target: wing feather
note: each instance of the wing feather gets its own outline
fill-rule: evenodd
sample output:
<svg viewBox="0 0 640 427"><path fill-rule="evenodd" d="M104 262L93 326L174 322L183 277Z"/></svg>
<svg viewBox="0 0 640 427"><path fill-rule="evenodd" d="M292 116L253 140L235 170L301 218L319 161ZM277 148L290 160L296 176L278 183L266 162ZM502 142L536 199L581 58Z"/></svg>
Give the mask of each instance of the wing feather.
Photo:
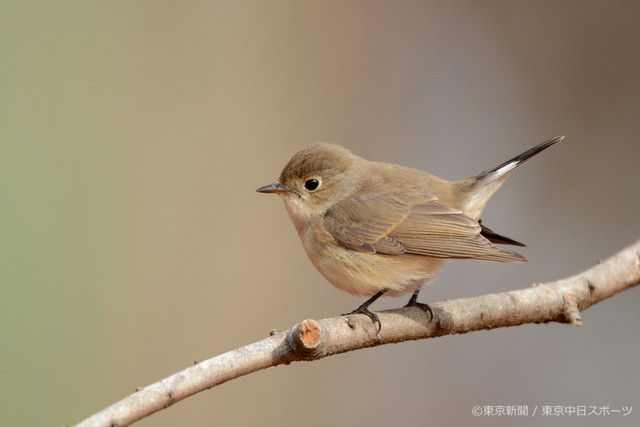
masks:
<svg viewBox="0 0 640 427"><path fill-rule="evenodd" d="M364 194L352 197L333 206L327 213L324 219L324 225L337 241L344 246L357 251L392 255L411 254L447 258L462 258L497 261L526 261L521 255L499 248L481 234L483 230L480 224L457 209L441 202L433 196L425 196L409 200L405 195L395 193L381 195L375 194Z"/></svg>

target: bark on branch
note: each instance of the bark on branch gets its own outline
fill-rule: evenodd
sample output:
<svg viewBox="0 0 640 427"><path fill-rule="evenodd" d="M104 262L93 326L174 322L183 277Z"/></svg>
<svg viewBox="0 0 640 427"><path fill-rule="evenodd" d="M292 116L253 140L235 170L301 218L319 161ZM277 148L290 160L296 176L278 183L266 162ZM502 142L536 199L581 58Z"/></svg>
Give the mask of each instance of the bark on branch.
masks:
<svg viewBox="0 0 640 427"><path fill-rule="evenodd" d="M335 354L386 344L523 324L557 322L582 325L580 312L599 302L640 283L640 240L610 258L583 272L568 278L515 291L440 302L430 304L434 314L432 322L420 308L412 307L384 311L378 313L382 327L380 332L367 316L358 314L318 320L306 320L286 331L275 333L260 341L206 360L139 390L78 424L78 426L123 426L128 425L194 394L247 374L266 368L296 361L312 361Z"/></svg>

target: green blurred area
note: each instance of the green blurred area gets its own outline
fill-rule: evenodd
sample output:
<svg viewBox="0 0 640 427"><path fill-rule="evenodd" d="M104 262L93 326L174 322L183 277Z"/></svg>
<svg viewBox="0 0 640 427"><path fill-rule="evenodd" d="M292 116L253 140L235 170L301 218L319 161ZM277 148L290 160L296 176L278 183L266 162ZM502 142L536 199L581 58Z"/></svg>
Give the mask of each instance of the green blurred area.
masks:
<svg viewBox="0 0 640 427"><path fill-rule="evenodd" d="M0 325L2 340L0 355L1 398L5 422L9 425L43 425L47 422L71 422L70 409L77 403L78 407L89 405L92 400L87 386L96 366L107 364L108 351L104 325L109 312L103 308L115 304L110 288L126 267L127 254L122 252L124 218L117 206L127 202L126 178L111 171L126 162L126 143L113 141L116 121L112 92L118 83L111 79L109 63L118 44L108 40L108 16L101 16L104 11L97 7L84 7L82 2L71 4L6 2L0 7L2 66L1 76L2 96L1 107L0 225L2 240L0 247ZM87 390L70 400L69 391L79 389ZM111 53L95 48L110 43Z"/></svg>
<svg viewBox="0 0 640 427"><path fill-rule="evenodd" d="M3 425L70 425L141 387L200 360L257 340L307 317L328 317L354 308L362 301L331 288L309 264L281 203L252 192L275 179L293 152L320 139L341 144L368 158L424 168L445 178L459 178L487 169L550 137L566 133L567 141L524 167L498 195L486 224L528 244L529 265L521 267L475 263L451 266L423 298L430 300L495 292L570 275L638 239L640 132L640 7L634 2L413 2L188 1L184 2L4 2L0 6L0 403ZM638 295L634 290L588 311L582 330L558 326L518 328L353 353L310 364L299 364L255 374L194 397L144 421L139 425L298 425L304 416L308 425L386 424L419 425L427 416L436 423L506 425L507 420L470 417L473 404L590 404L633 405L640 388L634 362ZM637 415L607 419L613 425L637 425ZM597 420L562 419L563 425L589 425ZM534 426L539 420L517 420ZM619 333L609 333L613 321Z"/></svg>

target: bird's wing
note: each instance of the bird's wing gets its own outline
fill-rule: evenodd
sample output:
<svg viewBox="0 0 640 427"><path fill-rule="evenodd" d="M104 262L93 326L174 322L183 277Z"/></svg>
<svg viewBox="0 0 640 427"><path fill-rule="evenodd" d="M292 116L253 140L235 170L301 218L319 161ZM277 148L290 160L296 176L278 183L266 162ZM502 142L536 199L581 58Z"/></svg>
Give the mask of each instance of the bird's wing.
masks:
<svg viewBox="0 0 640 427"><path fill-rule="evenodd" d="M505 261L526 261L518 254L504 250L494 245L481 234L482 229L479 223L458 210L439 201L436 197L426 196L410 200L401 194L362 194L337 203L325 214L324 223L326 228L341 245L357 251L392 255L411 254L445 258L466 258L480 260Z"/></svg>

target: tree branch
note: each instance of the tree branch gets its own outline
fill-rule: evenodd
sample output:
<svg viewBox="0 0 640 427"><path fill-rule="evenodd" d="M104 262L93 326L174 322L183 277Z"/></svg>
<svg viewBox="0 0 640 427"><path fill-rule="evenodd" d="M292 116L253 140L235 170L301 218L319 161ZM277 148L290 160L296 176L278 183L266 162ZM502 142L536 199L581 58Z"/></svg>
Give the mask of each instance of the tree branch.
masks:
<svg viewBox="0 0 640 427"><path fill-rule="evenodd" d="M310 361L336 354L379 345L524 324L556 322L582 325L580 311L640 283L640 240L605 261L583 272L569 278L537 285L520 290L441 302L430 304L434 312L433 322L420 308L407 307L378 313L382 327L380 332L367 316L358 314L318 320L306 320L286 331L271 334L268 338L204 361L139 390L78 424L78 426L125 426L171 405L191 395L247 374L266 368L303 360Z"/></svg>

